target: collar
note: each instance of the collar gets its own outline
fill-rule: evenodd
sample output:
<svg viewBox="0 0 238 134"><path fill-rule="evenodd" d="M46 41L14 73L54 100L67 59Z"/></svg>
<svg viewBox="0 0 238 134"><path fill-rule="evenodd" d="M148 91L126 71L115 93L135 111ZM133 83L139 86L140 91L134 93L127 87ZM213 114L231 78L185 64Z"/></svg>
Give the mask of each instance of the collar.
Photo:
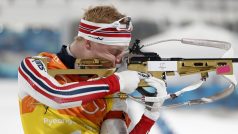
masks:
<svg viewBox="0 0 238 134"><path fill-rule="evenodd" d="M67 52L67 46L65 45L63 45L59 53L56 54L61 61L62 61L64 65L71 69L74 69L74 64L76 60L77 59L72 56L68 54L70 53Z"/></svg>

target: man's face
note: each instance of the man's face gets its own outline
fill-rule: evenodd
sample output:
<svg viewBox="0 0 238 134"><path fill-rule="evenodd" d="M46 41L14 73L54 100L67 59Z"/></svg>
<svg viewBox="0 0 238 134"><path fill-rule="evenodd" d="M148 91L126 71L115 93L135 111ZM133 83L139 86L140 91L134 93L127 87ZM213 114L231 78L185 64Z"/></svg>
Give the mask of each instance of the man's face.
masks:
<svg viewBox="0 0 238 134"><path fill-rule="evenodd" d="M114 68L116 66L114 65L121 63L122 57L123 57L125 53L125 49L128 47L124 46L120 46L106 45L105 45L97 43L94 43L93 41L91 48L92 53L93 51L94 58L99 58L111 61L113 65Z"/></svg>

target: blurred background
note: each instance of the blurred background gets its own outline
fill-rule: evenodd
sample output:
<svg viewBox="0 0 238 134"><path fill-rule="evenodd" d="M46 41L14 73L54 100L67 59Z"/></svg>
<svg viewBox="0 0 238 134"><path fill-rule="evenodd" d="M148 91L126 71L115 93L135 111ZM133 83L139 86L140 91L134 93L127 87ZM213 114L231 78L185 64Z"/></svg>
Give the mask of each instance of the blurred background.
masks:
<svg viewBox="0 0 238 134"><path fill-rule="evenodd" d="M83 13L89 6L104 5L114 5L119 11L132 17L134 27L133 36L133 40L140 39L144 44L165 39L197 38L204 39L220 40L230 42L235 50L235 57L238 57L238 1L236 0L86 0L4 0L0 0L0 98L0 105L1 109L0 118L0 132L6 134L23 134L19 114L17 92L17 69L21 61L24 57L36 55L40 52L44 51L51 52L58 52L63 44L70 44L73 39L77 34L78 24ZM149 134L193 134L214 133L218 134L231 133L238 131L237 125L238 123L238 94L236 90L232 95L224 99L211 104L174 109L162 110L161 117ZM162 57L181 57L188 58L221 57L225 51L215 49L191 46L187 46L177 42L169 42L158 45L145 48L144 51L155 51ZM215 92L222 90L227 84L224 80L212 73L207 81L198 91L187 93L171 102L166 103L180 102L213 94ZM199 74L186 77L181 77L177 76L168 78L168 92L174 92L200 79ZM134 109L129 109L135 125L143 112L143 106L135 102L129 101L129 105ZM238 76L237 64L234 68L234 73Z"/></svg>

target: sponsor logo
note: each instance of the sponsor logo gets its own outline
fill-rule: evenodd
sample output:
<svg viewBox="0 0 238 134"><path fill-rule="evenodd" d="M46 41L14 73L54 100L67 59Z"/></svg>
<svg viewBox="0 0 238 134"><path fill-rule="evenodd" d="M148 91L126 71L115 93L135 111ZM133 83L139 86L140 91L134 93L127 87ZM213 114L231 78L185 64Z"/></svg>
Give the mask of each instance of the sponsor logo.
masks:
<svg viewBox="0 0 238 134"><path fill-rule="evenodd" d="M88 37L99 40L103 40L104 38L97 37L89 36Z"/></svg>
<svg viewBox="0 0 238 134"><path fill-rule="evenodd" d="M164 63L160 63L158 67L159 69L164 70L166 68L166 64Z"/></svg>
<svg viewBox="0 0 238 134"><path fill-rule="evenodd" d="M40 70L44 70L46 72L45 68L42 62L40 61L42 60L36 59L32 61L35 62L38 67Z"/></svg>
<svg viewBox="0 0 238 134"><path fill-rule="evenodd" d="M43 118L44 125L45 124L51 125L60 124L65 124L72 125L77 124L75 122L69 119L63 119L55 118L51 119L47 118Z"/></svg>

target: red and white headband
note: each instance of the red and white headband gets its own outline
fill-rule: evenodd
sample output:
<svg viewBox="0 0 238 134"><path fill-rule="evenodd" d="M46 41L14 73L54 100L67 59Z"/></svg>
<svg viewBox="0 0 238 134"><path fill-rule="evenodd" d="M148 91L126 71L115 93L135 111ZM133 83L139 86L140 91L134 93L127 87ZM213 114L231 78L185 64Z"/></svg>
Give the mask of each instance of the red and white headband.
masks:
<svg viewBox="0 0 238 134"><path fill-rule="evenodd" d="M88 40L103 44L108 45L127 46L129 46L130 40L131 42L131 37L132 25L130 17L124 17L114 22L109 24L103 23L96 23L87 21L83 19L82 18L79 26L78 35ZM126 18L128 19L128 23L126 24L121 24L120 21L124 19Z"/></svg>

